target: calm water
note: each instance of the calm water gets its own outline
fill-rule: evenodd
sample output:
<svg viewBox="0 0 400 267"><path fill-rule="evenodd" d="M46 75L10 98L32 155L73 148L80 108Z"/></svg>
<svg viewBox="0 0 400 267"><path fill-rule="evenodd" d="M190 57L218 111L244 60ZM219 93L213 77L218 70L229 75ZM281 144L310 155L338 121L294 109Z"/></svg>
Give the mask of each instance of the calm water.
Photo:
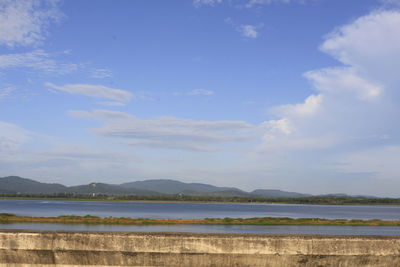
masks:
<svg viewBox="0 0 400 267"><path fill-rule="evenodd" d="M314 205L259 204L238 204L176 203L151 203L129 202L100 202L78 201L53 201L31 200L0 200L0 212L12 213L23 216L48 216L71 215L86 215L88 214L103 217L109 217L160 218L168 218L177 219L182 218L189 219L234 217L239 218L262 217L319 218L336 219L370 219L393 220L400 220L400 206L348 206Z"/></svg>
<svg viewBox="0 0 400 267"><path fill-rule="evenodd" d="M113 231L136 232L185 232L208 233L243 233L266 234L309 234L332 235L384 235L389 236L400 235L400 227L372 227L368 226L364 227L334 226L265 226L243 225L198 225L144 226L101 225L79 225L57 224L37 224L31 223L25 224L19 223L17 224L0 224L0 229L17 229L40 230L57 230L80 231Z"/></svg>

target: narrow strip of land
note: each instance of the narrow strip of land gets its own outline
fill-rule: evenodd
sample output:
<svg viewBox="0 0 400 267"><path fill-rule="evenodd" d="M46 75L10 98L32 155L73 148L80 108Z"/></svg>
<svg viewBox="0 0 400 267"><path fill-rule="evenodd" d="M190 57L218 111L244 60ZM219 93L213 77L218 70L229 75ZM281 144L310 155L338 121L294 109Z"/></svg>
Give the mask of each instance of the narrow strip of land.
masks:
<svg viewBox="0 0 400 267"><path fill-rule="evenodd" d="M294 204L317 205L400 205L400 198L377 198L355 197L320 196L290 198L278 197L247 197L233 196L229 197L219 196L203 196L181 195L161 195L153 196L123 195L119 196L113 195L104 195L100 194L92 195L75 195L58 194L54 195L38 194L0 194L0 200L35 200L58 201L90 201L113 202L138 202L191 203L234 203L257 204Z"/></svg>
<svg viewBox="0 0 400 267"><path fill-rule="evenodd" d="M251 218L216 218L194 219L153 219L141 218L109 217L103 218L89 215L83 216L67 215L55 217L40 217L18 216L6 213L0 213L0 223L6 224L13 223L48 223L71 224L93 224L116 225L168 225L191 224L226 225L310 225L333 226L400 226L400 220L394 220L390 221L384 220L357 220L335 219L333 220L317 218L300 218L296 219L292 218L277 218L273 217Z"/></svg>

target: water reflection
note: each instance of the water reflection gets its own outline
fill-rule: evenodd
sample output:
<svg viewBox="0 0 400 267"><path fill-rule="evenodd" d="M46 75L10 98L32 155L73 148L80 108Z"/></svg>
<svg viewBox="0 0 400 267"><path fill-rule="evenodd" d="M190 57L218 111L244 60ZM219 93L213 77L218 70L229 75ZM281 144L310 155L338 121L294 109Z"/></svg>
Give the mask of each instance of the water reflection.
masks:
<svg viewBox="0 0 400 267"><path fill-rule="evenodd" d="M373 206L361 205L357 206L313 205L296 205L292 204L288 205L278 204L237 204L215 203L179 203L111 202L77 201L54 201L32 200L0 200L0 212L5 212L12 213L23 216L47 216L72 215L93 215L103 217L111 216L116 217L151 218L164 218L177 219L182 218L186 219L217 218L231 217L236 218L265 217L317 218L338 219L363 219L400 220L400 206Z"/></svg>

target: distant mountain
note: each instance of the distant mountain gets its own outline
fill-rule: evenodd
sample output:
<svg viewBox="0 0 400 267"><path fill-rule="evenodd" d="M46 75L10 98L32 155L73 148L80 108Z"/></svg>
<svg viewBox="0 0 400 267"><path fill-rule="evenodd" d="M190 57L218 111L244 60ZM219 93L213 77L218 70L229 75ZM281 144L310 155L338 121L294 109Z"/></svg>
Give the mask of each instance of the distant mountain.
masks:
<svg viewBox="0 0 400 267"><path fill-rule="evenodd" d="M344 198L348 197L357 198L379 198L379 197L367 195L350 195L342 193L335 193L333 194L329 194L317 195L317 197L327 197Z"/></svg>
<svg viewBox="0 0 400 267"><path fill-rule="evenodd" d="M249 193L241 190L226 190L210 192L204 192L188 191L184 190L186 191L182 191L181 194L195 196L211 196L230 197L249 197L253 196Z"/></svg>
<svg viewBox="0 0 400 267"><path fill-rule="evenodd" d="M138 181L127 183L121 184L121 186L129 188L136 188L138 189L154 191L165 194L193 194L195 195L199 193L211 193L225 191L229 190L242 191L236 188L224 187L219 187L207 184L197 183L186 183L174 180L164 179L158 179L156 180L150 180Z"/></svg>
<svg viewBox="0 0 400 267"><path fill-rule="evenodd" d="M342 193L335 193L331 194L326 194L318 195L316 196L323 197L349 197L349 195Z"/></svg>
<svg viewBox="0 0 400 267"><path fill-rule="evenodd" d="M4 189L0 189L0 194L14 194L17 192L13 191L12 191Z"/></svg>
<svg viewBox="0 0 400 267"><path fill-rule="evenodd" d="M4 191L8 193L27 193L31 194L50 193L48 194L58 193L69 192L69 190L66 186L59 184L42 183L29 179L23 178L16 176L11 176L7 177L0 178L0 191Z"/></svg>
<svg viewBox="0 0 400 267"><path fill-rule="evenodd" d="M101 183L93 183L85 185L72 186L68 187L61 184L43 183L28 179L15 176L0 178L0 193L43 194L68 193L81 194L97 194L120 195L168 195L179 194L199 196L244 197L307 197L312 195L289 192L278 190L258 189L251 192L247 192L234 187L220 187L207 184L197 183L186 183L174 180L163 179L138 181L117 185Z"/></svg>
<svg viewBox="0 0 400 267"><path fill-rule="evenodd" d="M146 190L139 189L135 188L129 188L123 187L119 185L113 185L102 183L92 183L87 185L73 186L69 187L70 191L76 194L99 194L122 195L158 195L159 193L157 192Z"/></svg>
<svg viewBox="0 0 400 267"><path fill-rule="evenodd" d="M87 194L99 194L122 195L159 195L160 193L147 190L138 189L134 188L127 188L117 185L113 185L102 183L93 183L86 185L73 186L69 187L59 184L43 183L39 182L29 179L23 178L16 176L10 176L8 177L0 178L0 193L10 193L33 194L47 194L64 193Z"/></svg>
<svg viewBox="0 0 400 267"><path fill-rule="evenodd" d="M254 195L265 197L289 198L306 197L313 196L309 194L304 194L293 192L288 192L279 190L265 189L258 189L253 191L252 190L251 194Z"/></svg>

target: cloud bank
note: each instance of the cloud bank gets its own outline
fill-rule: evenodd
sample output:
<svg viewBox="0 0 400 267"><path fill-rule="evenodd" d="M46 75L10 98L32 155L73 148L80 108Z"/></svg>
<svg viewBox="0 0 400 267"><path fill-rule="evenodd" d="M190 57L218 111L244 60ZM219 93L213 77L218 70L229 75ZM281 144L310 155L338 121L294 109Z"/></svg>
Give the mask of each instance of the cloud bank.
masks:
<svg viewBox="0 0 400 267"><path fill-rule="evenodd" d="M330 168L349 173L367 173L378 179L389 180L398 182L400 173L393 163L393 157L400 158L400 132L397 121L400 116L400 76L397 72L400 68L400 11L378 11L362 17L347 25L340 27L329 35L321 47L322 51L332 56L340 62L342 66L327 68L308 72L304 75L316 91L301 103L284 105L272 108L269 112L278 119L263 122L262 126L264 130L262 150L266 152L273 152L299 156L299 152L306 154L308 150L312 155L307 165L312 166L321 163L321 158L330 162ZM390 169L392 175L387 175Z"/></svg>

